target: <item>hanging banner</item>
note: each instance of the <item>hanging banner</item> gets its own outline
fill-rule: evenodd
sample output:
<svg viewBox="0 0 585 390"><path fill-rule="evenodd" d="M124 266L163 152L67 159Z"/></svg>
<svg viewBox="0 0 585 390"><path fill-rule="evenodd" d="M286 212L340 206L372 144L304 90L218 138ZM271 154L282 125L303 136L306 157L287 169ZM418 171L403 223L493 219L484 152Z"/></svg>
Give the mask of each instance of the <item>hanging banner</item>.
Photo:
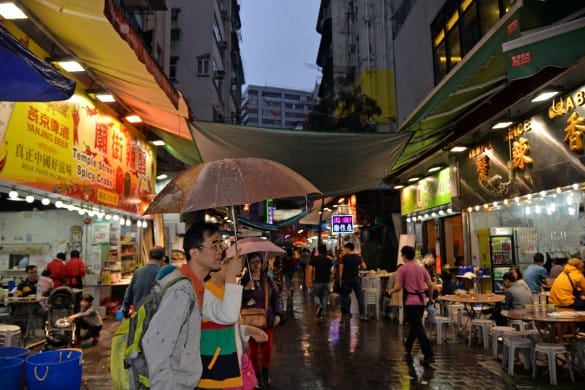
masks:
<svg viewBox="0 0 585 390"><path fill-rule="evenodd" d="M4 137L0 141L0 179L63 195L96 205L102 205L138 214L145 210L154 192L155 156L151 146L137 136L128 128L112 117L102 113L85 97L74 95L69 101L42 103L28 102L15 104Z"/></svg>

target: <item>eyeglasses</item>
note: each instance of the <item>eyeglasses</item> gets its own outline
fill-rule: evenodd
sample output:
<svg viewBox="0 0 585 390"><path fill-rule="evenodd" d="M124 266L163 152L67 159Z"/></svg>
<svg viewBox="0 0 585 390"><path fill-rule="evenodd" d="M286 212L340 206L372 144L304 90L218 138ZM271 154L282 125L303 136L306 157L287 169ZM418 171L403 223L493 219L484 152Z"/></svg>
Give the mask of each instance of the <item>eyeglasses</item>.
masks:
<svg viewBox="0 0 585 390"><path fill-rule="evenodd" d="M199 249L203 249L205 248L213 250L217 250L220 251L226 248L226 246L224 242L222 241L216 240L218 241L213 241L210 246L203 246L205 245L198 246Z"/></svg>

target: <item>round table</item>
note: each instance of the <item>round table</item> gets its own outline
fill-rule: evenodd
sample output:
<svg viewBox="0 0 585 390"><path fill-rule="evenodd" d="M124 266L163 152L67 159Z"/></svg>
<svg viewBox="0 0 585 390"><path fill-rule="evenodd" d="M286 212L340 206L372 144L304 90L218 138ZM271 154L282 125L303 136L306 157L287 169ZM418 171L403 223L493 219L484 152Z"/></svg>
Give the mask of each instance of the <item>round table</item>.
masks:
<svg viewBox="0 0 585 390"><path fill-rule="evenodd" d="M556 342L559 342L566 338L572 338L579 332L578 323L585 323L585 312L561 308L555 311L518 309L512 310L503 310L502 315L510 319L528 321L534 321L540 334L543 339L549 339ZM548 336L541 331L548 330Z"/></svg>

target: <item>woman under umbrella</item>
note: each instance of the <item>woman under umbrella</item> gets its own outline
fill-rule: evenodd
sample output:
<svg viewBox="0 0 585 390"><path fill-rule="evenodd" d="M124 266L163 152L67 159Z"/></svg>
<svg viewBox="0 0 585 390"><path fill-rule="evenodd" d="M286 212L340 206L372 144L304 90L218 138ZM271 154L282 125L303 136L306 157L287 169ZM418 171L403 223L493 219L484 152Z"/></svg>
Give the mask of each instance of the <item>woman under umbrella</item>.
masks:
<svg viewBox="0 0 585 390"><path fill-rule="evenodd" d="M240 282L244 287L242 298L242 309L247 308L261 308L266 310L266 328L263 329L268 336L268 340L263 343L258 343L251 338L249 342L249 352L258 380L260 386L266 386L270 384L269 375L269 370L271 361L273 332L273 328L278 326L283 317L283 307L280 292L273 280L267 275L267 267L263 266L262 258L260 253L253 253L249 255L250 272L244 274Z"/></svg>

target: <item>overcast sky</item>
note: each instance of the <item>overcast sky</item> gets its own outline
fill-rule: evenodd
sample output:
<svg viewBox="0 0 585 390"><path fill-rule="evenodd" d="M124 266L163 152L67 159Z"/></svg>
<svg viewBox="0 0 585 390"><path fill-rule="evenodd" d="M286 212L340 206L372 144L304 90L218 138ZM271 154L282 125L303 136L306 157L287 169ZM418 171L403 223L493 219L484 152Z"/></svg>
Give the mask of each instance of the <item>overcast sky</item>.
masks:
<svg viewBox="0 0 585 390"><path fill-rule="evenodd" d="M320 36L315 29L320 4L320 0L240 0L240 16L242 24L241 33L242 37L241 50L246 85L250 84L264 86L271 86L312 91L321 74L315 64L320 40Z"/></svg>

